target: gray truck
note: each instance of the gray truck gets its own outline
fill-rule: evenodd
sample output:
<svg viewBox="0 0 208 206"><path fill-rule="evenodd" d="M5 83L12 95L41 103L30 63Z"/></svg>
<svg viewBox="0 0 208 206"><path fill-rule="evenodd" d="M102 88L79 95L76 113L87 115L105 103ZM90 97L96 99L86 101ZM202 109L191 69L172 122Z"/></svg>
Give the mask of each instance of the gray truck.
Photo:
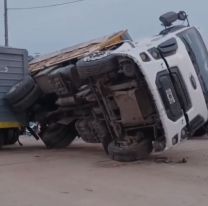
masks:
<svg viewBox="0 0 208 206"><path fill-rule="evenodd" d="M27 121L26 118L26 114L17 114L12 111L8 103L5 99L5 96L11 88L19 82L25 79L28 75L28 55L26 50L22 49L8 48L4 47L0 47L0 146L13 144L17 142L18 138L21 133L23 128ZM17 94L20 95L22 94Z"/></svg>

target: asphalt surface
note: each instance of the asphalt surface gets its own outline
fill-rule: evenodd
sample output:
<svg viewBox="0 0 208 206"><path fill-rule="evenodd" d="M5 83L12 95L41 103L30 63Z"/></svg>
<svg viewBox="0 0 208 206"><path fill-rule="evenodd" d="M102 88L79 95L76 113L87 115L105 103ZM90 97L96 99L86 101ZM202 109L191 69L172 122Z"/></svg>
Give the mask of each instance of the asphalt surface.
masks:
<svg viewBox="0 0 208 206"><path fill-rule="evenodd" d="M121 163L109 160L99 145L95 145L87 144L77 141L69 148L62 150L46 150L43 145L30 138L23 138L21 140L24 144L23 148L17 145L3 149L0 153L0 206L107 206L148 206L152 205L157 206L208 206L208 139L193 140L184 142L179 146L171 150L161 154L151 155L148 160L131 163Z"/></svg>

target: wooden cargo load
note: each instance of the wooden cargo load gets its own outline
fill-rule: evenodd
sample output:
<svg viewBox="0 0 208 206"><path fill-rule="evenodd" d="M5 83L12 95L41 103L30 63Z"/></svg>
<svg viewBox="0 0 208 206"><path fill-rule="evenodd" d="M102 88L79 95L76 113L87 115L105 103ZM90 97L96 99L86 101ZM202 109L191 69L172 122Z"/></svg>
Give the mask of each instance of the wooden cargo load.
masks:
<svg viewBox="0 0 208 206"><path fill-rule="evenodd" d="M30 70L32 74L34 74L38 73L38 72L48 68L58 68L64 65L71 63L75 63L77 60L82 58L92 53L99 51L104 51L109 49L113 49L114 47L118 46L124 42L125 41L131 40L131 38L127 30L124 30L119 32L109 35L84 43L79 44L59 51L51 54L47 55L40 56L32 60L29 64L29 70Z"/></svg>

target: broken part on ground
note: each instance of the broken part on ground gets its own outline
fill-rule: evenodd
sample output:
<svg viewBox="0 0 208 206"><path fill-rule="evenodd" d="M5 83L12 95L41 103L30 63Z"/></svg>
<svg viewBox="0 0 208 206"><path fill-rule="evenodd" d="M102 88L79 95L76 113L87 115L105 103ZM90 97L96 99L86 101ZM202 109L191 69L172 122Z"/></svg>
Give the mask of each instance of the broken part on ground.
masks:
<svg viewBox="0 0 208 206"><path fill-rule="evenodd" d="M208 116L207 104L208 74L205 64L201 64L202 58L208 60L207 49L199 32L195 27L173 24L177 20L186 21L187 17L186 12L169 12L159 17L166 28L158 35L140 42L133 41L127 31L123 31L86 43L65 49L50 55L42 56L32 60L29 67L31 74L13 88L7 95L7 100L16 114L26 113L29 120L39 122L41 127L40 137L48 148L62 148L67 146L79 135L85 142L94 143L101 143L105 151L112 159L120 161L132 161L144 158L153 151L163 151L179 143L197 132L205 133ZM24 93L21 100L17 97L24 87Z"/></svg>

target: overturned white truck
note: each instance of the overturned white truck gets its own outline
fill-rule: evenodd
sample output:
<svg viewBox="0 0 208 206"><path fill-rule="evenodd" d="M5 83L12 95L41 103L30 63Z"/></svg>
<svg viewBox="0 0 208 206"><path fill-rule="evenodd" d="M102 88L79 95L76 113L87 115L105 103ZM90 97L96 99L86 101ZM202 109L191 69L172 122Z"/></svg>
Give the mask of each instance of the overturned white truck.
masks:
<svg viewBox="0 0 208 206"><path fill-rule="evenodd" d="M10 91L7 98L14 111L21 113L27 113L30 120L39 122L41 126L40 136L48 148L58 148L67 146L78 136L88 143L102 143L105 150L112 159L120 161L132 161L144 158L153 151L163 151L179 143L188 137L197 134L205 134L208 117L208 52L201 35L195 27L190 26L185 12L169 12L159 17L165 28L160 34L141 42L133 42L126 31L88 43L76 46L51 55L37 58L30 62L31 78L27 78ZM24 101L20 104L12 99L16 95L20 95ZM175 24L176 21L187 21L187 26Z"/></svg>

